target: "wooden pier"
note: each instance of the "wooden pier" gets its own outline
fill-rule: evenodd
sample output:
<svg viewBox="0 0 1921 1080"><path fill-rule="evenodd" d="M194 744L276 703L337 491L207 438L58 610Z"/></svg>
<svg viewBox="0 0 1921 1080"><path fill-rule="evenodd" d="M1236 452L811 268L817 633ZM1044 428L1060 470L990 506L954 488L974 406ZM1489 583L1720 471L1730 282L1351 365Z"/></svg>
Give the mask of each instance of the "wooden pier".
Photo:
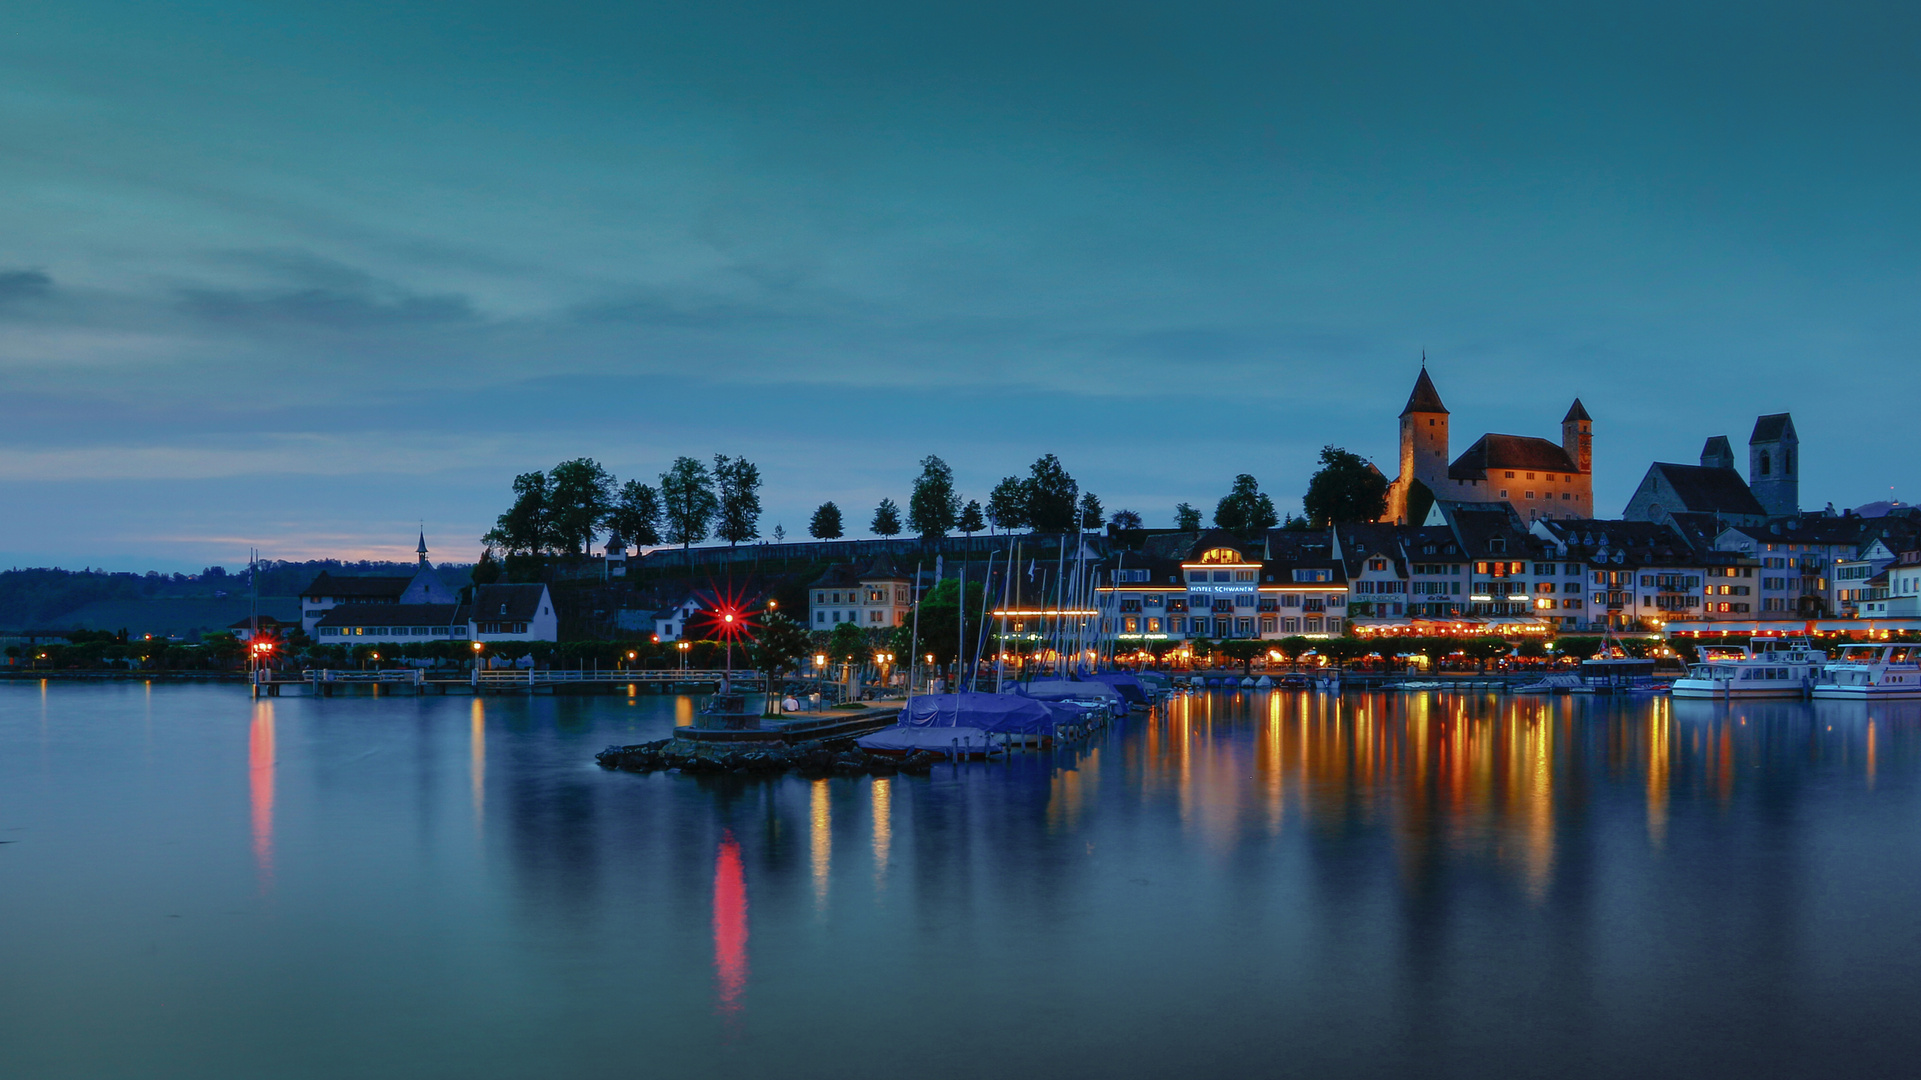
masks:
<svg viewBox="0 0 1921 1080"><path fill-rule="evenodd" d="M296 675L284 672L264 672L254 686L257 696L363 696L520 694L546 693L591 694L632 694L714 693L725 678L737 690L759 692L763 677L751 671L728 673L717 670L549 670L527 669L482 670L455 677L438 677L429 669L403 668L374 670L309 670Z"/></svg>

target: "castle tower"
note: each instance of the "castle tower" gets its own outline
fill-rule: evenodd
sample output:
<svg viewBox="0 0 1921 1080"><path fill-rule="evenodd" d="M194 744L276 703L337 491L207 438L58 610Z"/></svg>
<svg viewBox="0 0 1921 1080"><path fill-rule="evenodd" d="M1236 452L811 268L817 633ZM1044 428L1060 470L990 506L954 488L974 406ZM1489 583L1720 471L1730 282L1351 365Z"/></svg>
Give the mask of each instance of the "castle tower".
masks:
<svg viewBox="0 0 1921 1080"><path fill-rule="evenodd" d="M1705 468L1734 468L1734 460L1730 442L1725 435L1710 437L1705 444L1700 457L1700 465Z"/></svg>
<svg viewBox="0 0 1921 1080"><path fill-rule="evenodd" d="M1749 486L1754 496L1771 516L1784 516L1798 513L1798 439L1789 413L1780 413L1758 417L1749 442Z"/></svg>
<svg viewBox="0 0 1921 1080"><path fill-rule="evenodd" d="M1399 476L1402 481L1420 480L1437 496L1443 496L1449 461L1449 414L1425 368L1424 363L1405 407L1400 415Z"/></svg>
<svg viewBox="0 0 1921 1080"><path fill-rule="evenodd" d="M1576 397L1562 422L1562 446L1581 474L1586 475L1592 473L1592 422L1580 399Z"/></svg>

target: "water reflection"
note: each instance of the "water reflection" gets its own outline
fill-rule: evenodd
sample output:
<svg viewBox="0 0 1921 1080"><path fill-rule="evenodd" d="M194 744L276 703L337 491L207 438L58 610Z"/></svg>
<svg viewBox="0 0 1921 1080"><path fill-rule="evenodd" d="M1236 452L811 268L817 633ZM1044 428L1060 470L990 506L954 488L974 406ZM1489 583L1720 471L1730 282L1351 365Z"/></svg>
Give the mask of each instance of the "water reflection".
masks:
<svg viewBox="0 0 1921 1080"><path fill-rule="evenodd" d="M824 912L828 896L832 841L831 833L830 780L820 779L812 782L810 788L811 860L816 907Z"/></svg>
<svg viewBox="0 0 1921 1080"><path fill-rule="evenodd" d="M874 880L877 889L884 888L891 848L892 834L892 780L886 777L877 777L871 783L871 806L873 837Z"/></svg>
<svg viewBox="0 0 1921 1080"><path fill-rule="evenodd" d="M484 819L486 754L485 711L482 698L478 694L471 700L469 727L469 771L473 818L476 834L482 831Z"/></svg>
<svg viewBox="0 0 1921 1080"><path fill-rule="evenodd" d="M713 895L714 966L718 1011L726 1016L738 1013L747 978L747 899L740 847L731 832L726 832L719 846L715 864Z"/></svg>
<svg viewBox="0 0 1921 1080"><path fill-rule="evenodd" d="M1921 946L1904 930L1921 896L1921 702L1868 707L1842 702L1703 703L1477 695L1244 693L1183 698L1082 745L888 779L605 773L590 763L598 748L668 735L685 707L675 698L554 697L228 700L224 688L142 688L112 713L113 691L26 686L0 689L0 840L0 870L39 875L28 889L0 889L9 985L32 986L0 1020L0 1061L28 1042L41 1061L70 1058L89 1001L169 1039L137 1042L89 1075L337 1076L365 1072L366 1042L313 1043L315 1028L377 1032L396 1073L617 1075L637 1061L665 1076L898 1072L898 1055L861 1055L859 1045L943 1037L927 1020L956 1001L993 1003L989 1037L914 1061L927 1076L1211 1072L1285 1045L1292 1072L1378 1076L1559 1071L1575 1075L1825 1075L1820 1056L1843 1046L1861 1075L1900 1075L1921 1045L1900 1011L1921 985ZM98 752L144 724L151 692L152 772L98 769ZM162 927L124 918L126 896L177 896ZM271 881L274 918L211 923L203 914L245 910ZM275 880L276 844L298 836L298 872ZM251 806L252 868L237 847L235 806ZM247 776L232 766L237 724L249 723ZM12 825L60 822L59 846ZM490 814L488 858L476 857L476 829ZM38 705L50 709L51 741L35 727ZM624 1038L637 1022L670 1038Z"/></svg>
<svg viewBox="0 0 1921 1080"><path fill-rule="evenodd" d="M253 853L262 892L271 886L273 874L273 826L275 787L275 759L276 755L273 704L270 699L261 699L254 703L254 715L249 731L249 788Z"/></svg>

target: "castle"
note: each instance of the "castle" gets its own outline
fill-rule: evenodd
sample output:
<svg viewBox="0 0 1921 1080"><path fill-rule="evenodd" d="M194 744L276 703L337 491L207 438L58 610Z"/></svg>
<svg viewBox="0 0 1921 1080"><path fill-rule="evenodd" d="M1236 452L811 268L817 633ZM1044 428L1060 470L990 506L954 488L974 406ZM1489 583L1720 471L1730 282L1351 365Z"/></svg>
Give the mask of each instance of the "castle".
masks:
<svg viewBox="0 0 1921 1080"><path fill-rule="evenodd" d="M1592 421L1577 397L1561 422L1561 443L1528 436L1485 433L1456 459L1449 461L1449 413L1423 365L1400 419L1398 476L1389 487L1383 522L1421 525L1435 501L1509 504L1525 523L1544 518L1579 519L1592 518Z"/></svg>

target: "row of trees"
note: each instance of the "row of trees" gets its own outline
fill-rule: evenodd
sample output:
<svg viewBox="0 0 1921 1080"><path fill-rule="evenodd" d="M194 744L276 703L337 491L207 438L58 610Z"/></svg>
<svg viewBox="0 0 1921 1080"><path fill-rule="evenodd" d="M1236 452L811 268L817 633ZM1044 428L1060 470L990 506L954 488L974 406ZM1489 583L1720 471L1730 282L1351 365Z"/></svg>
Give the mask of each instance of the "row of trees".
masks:
<svg viewBox="0 0 1921 1080"><path fill-rule="evenodd" d="M632 478L623 484L597 461L583 457L561 463L549 471L522 473L513 480L514 502L482 540L509 555L583 554L603 532L611 539L644 546L672 543L686 547L714 535L733 544L759 537L761 479L757 466L743 457L714 456L712 469L698 459L682 456L658 477L658 488Z"/></svg>
<svg viewBox="0 0 1921 1080"><path fill-rule="evenodd" d="M638 545L677 544L685 548L712 535L733 544L759 538L761 476L756 465L743 457L715 455L712 466L684 455L658 476L657 487L633 478L623 483L597 461L583 457L514 477L512 504L482 540L491 548L517 556L584 553L601 535ZM904 512L892 498L881 499L867 526L874 535L892 537L907 531L928 539L988 530L1064 533L1110 524L1124 530L1143 528L1141 514L1122 508L1106 516L1099 496L1083 490L1054 454L1045 454L1031 465L1027 476L1002 478L983 501L961 497L951 467L937 455L923 458ZM1303 500L1307 518L1279 520L1273 501L1252 474L1240 473L1214 507L1213 526L1250 539L1277 525L1296 528L1321 527L1332 521L1377 519L1385 509L1387 481L1370 462L1344 449L1327 446ZM839 539L847 532L842 509L830 500L814 510L807 531L816 539ZM1177 529L1201 529L1202 511L1185 501L1174 508Z"/></svg>

